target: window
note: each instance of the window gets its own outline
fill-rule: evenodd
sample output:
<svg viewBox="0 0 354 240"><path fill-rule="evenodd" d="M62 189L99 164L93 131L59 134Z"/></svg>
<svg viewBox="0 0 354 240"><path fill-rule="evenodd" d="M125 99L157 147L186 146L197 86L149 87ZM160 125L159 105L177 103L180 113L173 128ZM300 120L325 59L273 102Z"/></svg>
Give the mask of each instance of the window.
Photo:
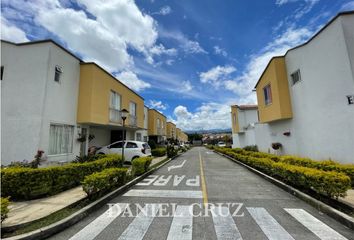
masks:
<svg viewBox="0 0 354 240"><path fill-rule="evenodd" d="M113 91L111 91L110 106L111 109L120 110L121 104L121 96L115 92Z"/></svg>
<svg viewBox="0 0 354 240"><path fill-rule="evenodd" d="M126 147L127 148L138 148L138 145L135 143L131 142L127 142Z"/></svg>
<svg viewBox="0 0 354 240"><path fill-rule="evenodd" d="M1 80L3 80L4 66L1 66Z"/></svg>
<svg viewBox="0 0 354 240"><path fill-rule="evenodd" d="M54 81L60 83L60 79L62 72L62 68L59 66L55 66L55 72Z"/></svg>
<svg viewBox="0 0 354 240"><path fill-rule="evenodd" d="M148 142L148 136L144 136L144 142Z"/></svg>
<svg viewBox="0 0 354 240"><path fill-rule="evenodd" d="M292 84L294 85L301 80L301 76L299 68L298 70L291 74Z"/></svg>
<svg viewBox="0 0 354 240"><path fill-rule="evenodd" d="M130 102L130 115L135 116L136 116L136 103L132 102Z"/></svg>
<svg viewBox="0 0 354 240"><path fill-rule="evenodd" d="M136 135L136 139L137 141L141 141L142 139L142 134L141 133L137 133Z"/></svg>
<svg viewBox="0 0 354 240"><path fill-rule="evenodd" d="M73 147L73 142L74 126L69 125L55 124L51 124L50 126L49 149L49 155L53 155L64 154L72 153Z"/></svg>
<svg viewBox="0 0 354 240"><path fill-rule="evenodd" d="M233 121L235 125L236 123L236 114L234 112L233 117Z"/></svg>
<svg viewBox="0 0 354 240"><path fill-rule="evenodd" d="M161 119L157 118L157 128L160 128L160 120Z"/></svg>
<svg viewBox="0 0 354 240"><path fill-rule="evenodd" d="M268 85L267 86L263 88L264 95L265 105L268 105L272 103L272 99L271 88L270 84Z"/></svg>
<svg viewBox="0 0 354 240"><path fill-rule="evenodd" d="M121 140L120 142L112 143L114 144L110 145L110 148L122 148L123 144L123 143Z"/></svg>

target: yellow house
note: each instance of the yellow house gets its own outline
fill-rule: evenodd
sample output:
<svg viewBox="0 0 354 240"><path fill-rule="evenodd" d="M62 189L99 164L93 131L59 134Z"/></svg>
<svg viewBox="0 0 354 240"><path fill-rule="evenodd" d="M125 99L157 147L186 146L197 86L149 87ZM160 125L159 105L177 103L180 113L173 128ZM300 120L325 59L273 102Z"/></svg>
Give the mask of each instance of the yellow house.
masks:
<svg viewBox="0 0 354 240"><path fill-rule="evenodd" d="M281 57L275 57L271 60L261 76L255 87L257 95L258 102L259 120L261 123L265 123L279 120L292 118L292 110L289 90L286 67L285 61L285 57L283 56ZM237 130L237 124L234 130L238 131Z"/></svg>
<svg viewBox="0 0 354 240"><path fill-rule="evenodd" d="M188 135L186 133L182 132L181 133L181 142L185 142L184 143L188 142Z"/></svg>
<svg viewBox="0 0 354 240"><path fill-rule="evenodd" d="M176 126L175 124L171 122L167 122L166 127L167 125L167 139L177 139L176 136Z"/></svg>
<svg viewBox="0 0 354 240"><path fill-rule="evenodd" d="M148 130L149 140L153 140L157 143L160 143L166 140L166 124L166 117L161 113L154 109L149 109L148 112Z"/></svg>
<svg viewBox="0 0 354 240"><path fill-rule="evenodd" d="M181 137L182 135L181 134L182 132L180 128L176 128L176 137L178 141L181 141Z"/></svg>
<svg viewBox="0 0 354 240"><path fill-rule="evenodd" d="M136 140L136 131L144 128L144 99L132 90L126 86L109 73L95 63L81 63L80 68L80 79L78 109L77 121L82 127L82 136L91 136L92 140L89 142L89 146L103 146L123 139L123 129L125 130L127 140ZM123 122L121 112L124 109L128 110L129 114L127 118L124 122L125 126L123 127Z"/></svg>

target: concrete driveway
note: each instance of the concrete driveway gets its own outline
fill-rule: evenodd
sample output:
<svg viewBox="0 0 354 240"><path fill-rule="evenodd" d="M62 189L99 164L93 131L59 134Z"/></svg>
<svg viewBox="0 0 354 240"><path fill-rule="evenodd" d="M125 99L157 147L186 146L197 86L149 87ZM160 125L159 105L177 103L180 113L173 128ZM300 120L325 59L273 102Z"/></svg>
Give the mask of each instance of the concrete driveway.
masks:
<svg viewBox="0 0 354 240"><path fill-rule="evenodd" d="M110 206L102 207L80 222L51 238L52 239L80 239L84 240L99 239L105 240L112 239L246 239L254 240L259 239L300 239L304 240L319 239L354 239L354 232L331 218L317 211L316 209L237 164L202 147L195 147L166 165L120 196L111 201Z"/></svg>

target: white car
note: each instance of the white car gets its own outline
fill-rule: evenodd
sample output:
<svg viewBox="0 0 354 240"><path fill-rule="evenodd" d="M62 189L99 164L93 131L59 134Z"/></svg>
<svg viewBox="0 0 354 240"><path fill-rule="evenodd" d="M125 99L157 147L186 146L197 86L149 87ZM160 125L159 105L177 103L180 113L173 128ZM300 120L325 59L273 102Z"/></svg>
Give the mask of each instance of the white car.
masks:
<svg viewBox="0 0 354 240"><path fill-rule="evenodd" d="M143 157L151 156L151 149L148 143L139 141L131 141L127 140L125 141L124 150L124 155L125 161L126 161L130 162L136 158ZM118 141L106 146L105 146L101 148L97 151L97 154L117 154L122 155L122 151L123 141Z"/></svg>
<svg viewBox="0 0 354 240"><path fill-rule="evenodd" d="M224 142L220 141L221 142L218 142L217 146L220 147L226 147L226 144Z"/></svg>

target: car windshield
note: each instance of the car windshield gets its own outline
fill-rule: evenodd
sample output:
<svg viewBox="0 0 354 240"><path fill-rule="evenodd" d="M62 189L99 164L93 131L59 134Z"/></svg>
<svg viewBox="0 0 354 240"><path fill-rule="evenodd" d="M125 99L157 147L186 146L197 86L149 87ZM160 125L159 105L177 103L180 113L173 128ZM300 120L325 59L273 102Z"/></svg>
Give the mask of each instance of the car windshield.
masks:
<svg viewBox="0 0 354 240"><path fill-rule="evenodd" d="M110 148L122 148L123 142L121 141L119 142L117 142L110 145Z"/></svg>

